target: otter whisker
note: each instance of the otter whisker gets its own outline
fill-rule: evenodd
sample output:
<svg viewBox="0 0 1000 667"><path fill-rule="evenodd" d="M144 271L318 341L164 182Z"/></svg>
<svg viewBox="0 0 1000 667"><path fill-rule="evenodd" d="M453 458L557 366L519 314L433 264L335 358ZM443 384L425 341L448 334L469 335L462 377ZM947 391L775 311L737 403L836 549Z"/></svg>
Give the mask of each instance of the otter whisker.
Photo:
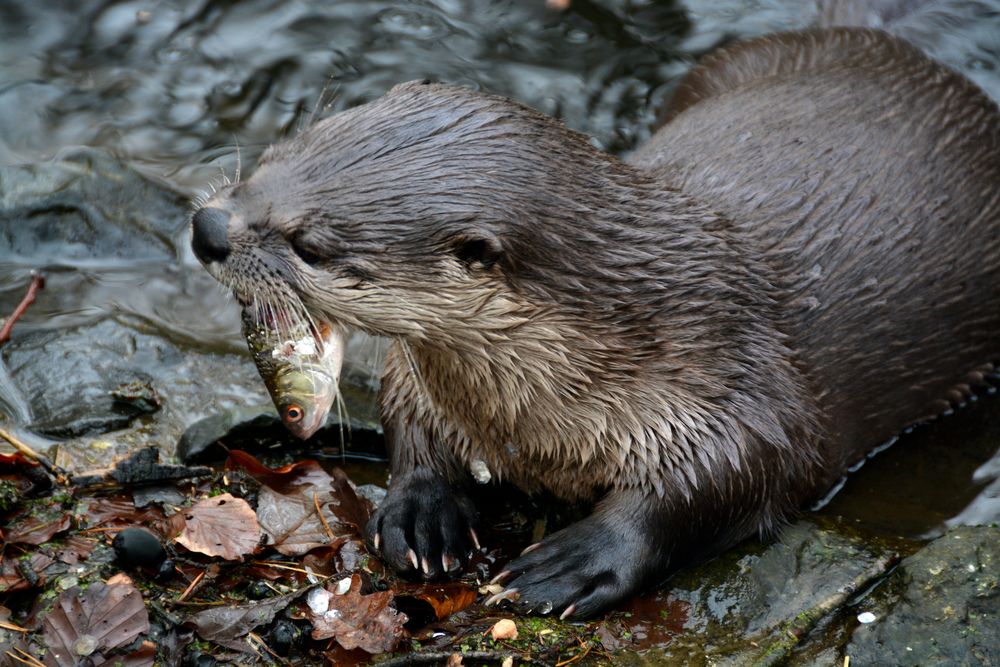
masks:
<svg viewBox="0 0 1000 667"><path fill-rule="evenodd" d="M407 342L401 338L396 339L402 351L412 374L420 390L425 396L429 396L424 379L418 368L413 354Z"/></svg>
<svg viewBox="0 0 1000 667"><path fill-rule="evenodd" d="M324 108L324 98L334 77L331 75L325 83L323 88L320 93L317 100L304 125L298 128L299 131L312 125L316 119L317 113L320 108ZM334 90L328 103L326 103L325 108L329 109L335 99L341 84L338 80L337 86Z"/></svg>
<svg viewBox="0 0 1000 667"><path fill-rule="evenodd" d="M339 431L341 450L341 454L342 462L346 457L346 450L347 442L349 438L345 438L345 423L348 436L350 435L351 429L350 418L347 406L338 388L336 399L337 412L339 425Z"/></svg>
<svg viewBox="0 0 1000 667"><path fill-rule="evenodd" d="M238 138L234 133L234 140L236 156L236 169L234 177L234 183L240 183L241 179L241 174L242 170L241 166L241 154L240 147L238 142Z"/></svg>

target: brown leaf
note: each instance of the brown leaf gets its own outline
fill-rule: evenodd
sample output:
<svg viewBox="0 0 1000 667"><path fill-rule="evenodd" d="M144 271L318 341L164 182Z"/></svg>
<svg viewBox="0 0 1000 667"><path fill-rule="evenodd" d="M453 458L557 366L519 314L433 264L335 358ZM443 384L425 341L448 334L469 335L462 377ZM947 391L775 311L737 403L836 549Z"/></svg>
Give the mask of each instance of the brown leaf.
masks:
<svg viewBox="0 0 1000 667"><path fill-rule="evenodd" d="M268 536L270 544L281 554L293 556L300 556L317 547L329 545L337 540L337 536L327 531L327 525L336 524L336 519L327 509L323 509L325 522L321 520L316 510L316 502L311 496L301 495L286 495L278 493L265 486L261 488L258 497L258 518L261 527Z"/></svg>
<svg viewBox="0 0 1000 667"><path fill-rule="evenodd" d="M460 581L452 582L412 584L401 584L395 587L395 594L397 598L401 597L406 598L411 597L425 602L431 606L437 619L441 620L464 609L476 601L477 590Z"/></svg>
<svg viewBox="0 0 1000 667"><path fill-rule="evenodd" d="M72 535L64 540L62 546L55 550L54 554L57 560L70 565L74 565L82 560L86 560L97 545L97 541L92 538L88 538L77 535Z"/></svg>
<svg viewBox="0 0 1000 667"><path fill-rule="evenodd" d="M370 513L370 503L356 494L345 474L338 469L328 474L316 461L304 461L275 470L269 469L245 452L232 451L226 467L244 470L263 485L258 495L258 520L273 547L283 555L300 556L315 548L337 543L342 536L359 534Z"/></svg>
<svg viewBox="0 0 1000 667"><path fill-rule="evenodd" d="M379 592L368 595L360 595L361 579L356 573L352 578L349 590L341 596L325 588L318 588L311 590L307 597L313 629L312 636L314 640L333 638L345 649L360 648L371 654L383 653L392 650L405 635L404 624L408 618L390 606L392 592ZM337 584L327 584L335 590Z"/></svg>
<svg viewBox="0 0 1000 667"><path fill-rule="evenodd" d="M184 625L193 627L200 637L206 640L215 642L236 650L246 650L246 643L241 638L259 626L271 623L276 615L303 593L305 589L289 594L276 597L246 605L214 607L197 612L188 618Z"/></svg>
<svg viewBox="0 0 1000 667"><path fill-rule="evenodd" d="M94 582L82 594L78 586L61 593L52 610L43 620L43 636L48 649L44 662L52 667L75 667L82 658L87 657L95 665L104 664L107 653L131 643L140 635L149 632L148 616L140 593L127 577L119 576L106 583Z"/></svg>
<svg viewBox="0 0 1000 667"><path fill-rule="evenodd" d="M42 518L32 516L11 526L6 535L6 542L11 544L18 543L22 544L39 545L46 543L58 533L68 529L72 523L69 513L63 513L59 516Z"/></svg>
<svg viewBox="0 0 1000 667"><path fill-rule="evenodd" d="M125 499L99 498L90 498L82 500L78 506L77 514L83 527L95 527L110 523L117 524L135 525L163 520L163 513L157 508L153 507L137 509L132 500Z"/></svg>
<svg viewBox="0 0 1000 667"><path fill-rule="evenodd" d="M17 558L8 557L4 558L0 570L0 592L7 593L28 589L38 585L44 585L43 571L54 562L54 558L40 551L36 551L25 560Z"/></svg>
<svg viewBox="0 0 1000 667"><path fill-rule="evenodd" d="M301 495L311 497L315 491L321 504L330 503L336 522L350 524L360 533L369 519L372 509L369 501L357 495L344 472L336 468L329 473L313 460L302 461L273 470L263 465L249 454L238 450L230 452L227 468L242 469L263 485L282 495Z"/></svg>
<svg viewBox="0 0 1000 667"><path fill-rule="evenodd" d="M191 551L221 557L227 560L237 560L257 549L260 539L260 529L256 514L246 501L227 493L200 501L184 512L185 526L176 541Z"/></svg>
<svg viewBox="0 0 1000 667"><path fill-rule="evenodd" d="M490 630L491 637L495 640L513 640L518 638L518 632L516 624L510 619L501 619L494 624Z"/></svg>

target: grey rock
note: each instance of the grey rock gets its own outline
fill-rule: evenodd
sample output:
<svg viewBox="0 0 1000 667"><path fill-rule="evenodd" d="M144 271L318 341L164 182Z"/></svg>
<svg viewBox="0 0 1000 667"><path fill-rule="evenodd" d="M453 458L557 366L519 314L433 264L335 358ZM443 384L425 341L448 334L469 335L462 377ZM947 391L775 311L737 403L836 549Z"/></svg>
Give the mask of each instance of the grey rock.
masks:
<svg viewBox="0 0 1000 667"><path fill-rule="evenodd" d="M854 664L869 664L911 666L927 665L983 666L1000 664L1000 527L957 527L902 562L893 576L894 583L873 597L868 608L877 618L873 623L856 626L846 651Z"/></svg>

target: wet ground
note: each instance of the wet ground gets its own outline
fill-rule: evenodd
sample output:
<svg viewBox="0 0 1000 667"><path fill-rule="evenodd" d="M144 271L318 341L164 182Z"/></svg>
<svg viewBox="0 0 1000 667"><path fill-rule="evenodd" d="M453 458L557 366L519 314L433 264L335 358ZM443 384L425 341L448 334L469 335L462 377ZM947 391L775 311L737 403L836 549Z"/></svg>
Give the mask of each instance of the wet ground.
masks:
<svg viewBox="0 0 1000 667"><path fill-rule="evenodd" d="M250 171L260 150L320 116L373 99L396 83L423 77L458 83L516 97L591 135L596 144L612 152L627 152L650 134L657 106L695 59L726 39L812 24L818 13L813 3L796 2L585 2L576 0L567 12L551 10L540 0L486 3L459 0L403 3L302 1L0 2L0 167L0 205L0 313L9 313L20 298L33 270L47 274L48 286L17 327L0 365L0 409L3 425L64 461L96 463L150 441L171 452L182 432L194 422L242 406L261 406L268 401L244 350L236 308L192 258L186 242L186 201L238 167ZM895 445L866 462L819 513L819 517L904 541L927 539L951 524L996 522L1000 517L1000 399L986 393L967 407L902 436ZM976 79L996 99L1000 93L1000 32L989 22L969 21L955 39L907 28L943 59ZM352 416L362 432L370 423L378 350L356 340L350 368ZM109 397L112 391L135 382L158 391L163 407L153 415ZM348 469L353 480L382 482L384 467L358 462ZM321 455L337 460L333 441Z"/></svg>

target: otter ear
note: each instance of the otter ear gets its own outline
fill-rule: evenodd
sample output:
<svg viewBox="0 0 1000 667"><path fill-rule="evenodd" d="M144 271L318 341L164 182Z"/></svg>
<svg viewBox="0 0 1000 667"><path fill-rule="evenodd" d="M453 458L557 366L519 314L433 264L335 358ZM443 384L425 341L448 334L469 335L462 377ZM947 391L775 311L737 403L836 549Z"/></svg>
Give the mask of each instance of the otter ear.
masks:
<svg viewBox="0 0 1000 667"><path fill-rule="evenodd" d="M455 239L453 249L455 256L464 264L470 268L477 266L488 269L495 265L502 255L503 249L499 238L488 232L478 231L474 233L462 235Z"/></svg>

